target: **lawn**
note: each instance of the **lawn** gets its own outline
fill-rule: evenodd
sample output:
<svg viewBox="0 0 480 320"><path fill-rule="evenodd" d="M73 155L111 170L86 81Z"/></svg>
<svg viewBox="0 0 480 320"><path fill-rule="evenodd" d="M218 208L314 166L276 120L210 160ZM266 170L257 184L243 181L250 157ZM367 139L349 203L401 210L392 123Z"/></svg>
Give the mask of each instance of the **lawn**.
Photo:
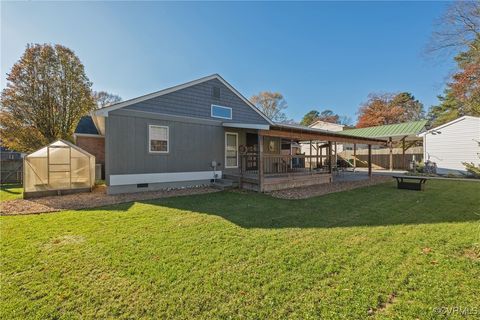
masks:
<svg viewBox="0 0 480 320"><path fill-rule="evenodd" d="M450 308L458 307L472 318L480 316L480 182L428 181L425 192L398 190L390 183L304 200L279 200L267 195L237 192L226 192L124 204L95 209L37 215L1 217L1 267L2 278L0 319L138 318L205 319L219 318L260 319L362 319L368 317L372 319L444 319ZM463 318L457 311L452 318Z"/></svg>
<svg viewBox="0 0 480 320"><path fill-rule="evenodd" d="M21 185L17 184L1 184L0 187L0 201L4 201L17 199L22 198L23 193L23 189Z"/></svg>

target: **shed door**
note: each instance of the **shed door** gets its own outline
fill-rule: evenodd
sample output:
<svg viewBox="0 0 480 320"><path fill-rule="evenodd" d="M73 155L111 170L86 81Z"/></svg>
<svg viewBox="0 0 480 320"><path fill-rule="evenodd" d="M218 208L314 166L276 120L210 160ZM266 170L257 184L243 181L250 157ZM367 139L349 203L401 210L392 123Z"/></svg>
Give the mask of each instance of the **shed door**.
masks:
<svg viewBox="0 0 480 320"><path fill-rule="evenodd" d="M71 170L70 165L70 148L68 147L48 146L48 187L55 190L60 189L66 189L70 188L71 177L70 174Z"/></svg>

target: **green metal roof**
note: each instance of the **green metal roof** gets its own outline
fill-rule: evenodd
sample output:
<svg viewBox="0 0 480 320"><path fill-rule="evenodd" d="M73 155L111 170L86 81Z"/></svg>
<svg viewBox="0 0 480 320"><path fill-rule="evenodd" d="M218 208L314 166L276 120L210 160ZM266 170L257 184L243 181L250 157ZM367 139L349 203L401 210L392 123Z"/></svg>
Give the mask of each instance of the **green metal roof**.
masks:
<svg viewBox="0 0 480 320"><path fill-rule="evenodd" d="M397 124L386 125L354 129L348 129L343 131L337 132L339 133L348 135L352 136L368 138L385 138L394 137L415 136L424 130L427 120L419 120L421 121L416 121Z"/></svg>

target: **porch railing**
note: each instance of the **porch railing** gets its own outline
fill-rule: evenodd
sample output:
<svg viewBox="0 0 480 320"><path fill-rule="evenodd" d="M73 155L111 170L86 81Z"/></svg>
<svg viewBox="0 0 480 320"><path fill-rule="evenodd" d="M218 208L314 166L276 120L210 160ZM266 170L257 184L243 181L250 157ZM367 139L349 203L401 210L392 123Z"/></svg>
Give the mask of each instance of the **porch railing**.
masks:
<svg viewBox="0 0 480 320"><path fill-rule="evenodd" d="M275 175L309 173L313 174L318 173L328 173L329 171L328 160L326 156L306 155L279 155L263 154L263 170L264 176L271 175ZM260 159L258 153L248 153L240 156L240 170L242 174L258 175Z"/></svg>

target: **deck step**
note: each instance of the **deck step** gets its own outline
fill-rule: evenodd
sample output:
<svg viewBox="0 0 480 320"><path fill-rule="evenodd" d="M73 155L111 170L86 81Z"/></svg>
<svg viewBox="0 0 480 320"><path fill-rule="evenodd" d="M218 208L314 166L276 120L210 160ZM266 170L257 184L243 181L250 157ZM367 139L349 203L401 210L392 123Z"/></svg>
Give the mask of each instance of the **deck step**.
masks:
<svg viewBox="0 0 480 320"><path fill-rule="evenodd" d="M218 179L214 182L212 183L212 187L222 190L232 189L234 188L238 188L238 182L233 180L222 178L223 179Z"/></svg>

